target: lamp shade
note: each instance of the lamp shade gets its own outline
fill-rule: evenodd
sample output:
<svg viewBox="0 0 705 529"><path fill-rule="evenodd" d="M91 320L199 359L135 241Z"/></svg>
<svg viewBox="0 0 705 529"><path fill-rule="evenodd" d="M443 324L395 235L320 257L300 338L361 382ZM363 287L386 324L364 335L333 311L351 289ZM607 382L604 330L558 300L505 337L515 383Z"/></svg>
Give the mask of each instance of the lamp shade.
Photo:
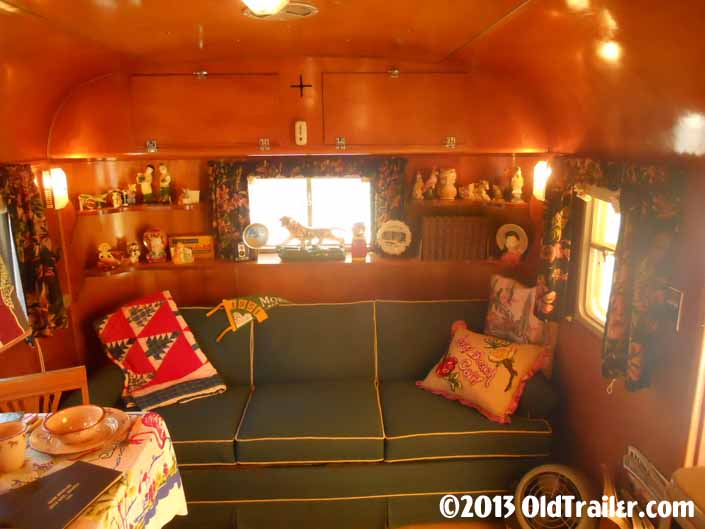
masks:
<svg viewBox="0 0 705 529"><path fill-rule="evenodd" d="M56 209L62 209L68 205L69 201L67 182L67 178L63 169L59 168L52 168L50 172L51 177L50 179L54 203Z"/></svg>
<svg viewBox="0 0 705 529"><path fill-rule="evenodd" d="M545 161L539 161L535 166L533 180L533 196L537 199L545 202L547 182L552 173L552 167Z"/></svg>
<svg viewBox="0 0 705 529"><path fill-rule="evenodd" d="M243 2L253 14L261 16L275 14L282 10L289 2L289 0L243 0Z"/></svg>

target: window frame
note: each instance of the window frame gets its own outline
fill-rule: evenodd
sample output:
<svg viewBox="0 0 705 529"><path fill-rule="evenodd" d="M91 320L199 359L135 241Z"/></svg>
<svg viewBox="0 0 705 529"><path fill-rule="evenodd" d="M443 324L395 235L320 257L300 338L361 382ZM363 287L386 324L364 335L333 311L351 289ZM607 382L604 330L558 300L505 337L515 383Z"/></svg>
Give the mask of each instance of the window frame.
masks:
<svg viewBox="0 0 705 529"><path fill-rule="evenodd" d="M576 315L578 320L595 333L603 336L606 323L591 313L589 308L588 291L591 263L591 251L594 250L615 255L617 243L614 248L598 242L593 242L593 231L596 225L595 218L595 201L600 200L609 204L611 202L602 197L593 197L588 195L586 202L580 251L577 306Z"/></svg>
<svg viewBox="0 0 705 529"><path fill-rule="evenodd" d="M374 188L371 178L359 175L351 174L342 176L335 175L303 176L304 175L293 177L302 179L306 181L306 189L307 217L306 222L308 226L313 226L313 180L317 178L346 179L356 179L363 183L369 183L369 188L370 202L369 219L370 219L368 228L370 235L370 242L366 244L369 251L374 244L376 227L374 225L375 220L374 213L375 206L374 197ZM258 250L259 254L277 253L277 245L267 245ZM352 243L347 243L342 247L347 253L352 249ZM274 180L283 178L275 176ZM269 180L269 178L259 178L262 180ZM250 212L253 204L250 201ZM255 180L259 179L255 176Z"/></svg>

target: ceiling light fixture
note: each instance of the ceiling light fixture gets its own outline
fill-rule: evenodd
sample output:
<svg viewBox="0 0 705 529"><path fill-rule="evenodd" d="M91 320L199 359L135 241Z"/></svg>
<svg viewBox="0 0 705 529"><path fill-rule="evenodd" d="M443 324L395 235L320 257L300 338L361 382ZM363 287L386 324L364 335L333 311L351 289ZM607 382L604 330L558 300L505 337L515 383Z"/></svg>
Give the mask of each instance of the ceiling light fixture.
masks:
<svg viewBox="0 0 705 529"><path fill-rule="evenodd" d="M242 0L246 7L254 14L259 16L272 15L278 13L287 6L290 0Z"/></svg>
<svg viewBox="0 0 705 529"><path fill-rule="evenodd" d="M605 61L611 63L618 63L622 56L622 49L621 45L617 42L613 40L609 40L601 43L598 47L598 55Z"/></svg>

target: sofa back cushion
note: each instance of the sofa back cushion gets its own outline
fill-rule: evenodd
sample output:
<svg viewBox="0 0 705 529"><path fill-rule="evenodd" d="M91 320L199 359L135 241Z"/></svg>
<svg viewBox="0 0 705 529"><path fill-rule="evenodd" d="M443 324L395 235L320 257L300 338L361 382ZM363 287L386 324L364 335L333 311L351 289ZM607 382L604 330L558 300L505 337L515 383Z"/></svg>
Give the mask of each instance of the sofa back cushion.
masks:
<svg viewBox="0 0 705 529"><path fill-rule="evenodd" d="M382 380L413 380L422 379L447 349L450 341L450 325L457 320L465 320L471 330L482 332L487 308L487 300L472 300L468 301L376 301L376 311L379 375Z"/></svg>
<svg viewBox="0 0 705 529"><path fill-rule="evenodd" d="M236 331L227 333L220 342L215 341L220 333L230 325L224 310L219 310L207 318L207 313L212 309L197 307L180 308L180 311L208 359L228 385L249 385L251 374L250 353L251 323Z"/></svg>
<svg viewBox="0 0 705 529"><path fill-rule="evenodd" d="M254 383L298 382L360 378L372 380L375 375L374 340L374 302L359 302L340 304L313 304L309 305L295 304L282 305L270 312L268 319L254 326Z"/></svg>

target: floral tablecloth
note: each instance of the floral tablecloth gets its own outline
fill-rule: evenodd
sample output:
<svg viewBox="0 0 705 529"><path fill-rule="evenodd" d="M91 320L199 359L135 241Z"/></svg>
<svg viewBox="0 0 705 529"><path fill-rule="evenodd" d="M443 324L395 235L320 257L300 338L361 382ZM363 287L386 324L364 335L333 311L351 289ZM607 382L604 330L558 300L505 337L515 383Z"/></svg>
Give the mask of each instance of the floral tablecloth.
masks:
<svg viewBox="0 0 705 529"><path fill-rule="evenodd" d="M19 471L0 475L0 494L14 488L18 488L39 478L66 467L75 461L80 460L123 472L123 477L84 512L69 528L74 529L155 529L163 527L176 516L187 514L186 500L172 444L164 421L157 413L129 413L132 423L126 439L118 444L111 445L95 451L74 456L50 456L28 448L25 464Z"/></svg>

